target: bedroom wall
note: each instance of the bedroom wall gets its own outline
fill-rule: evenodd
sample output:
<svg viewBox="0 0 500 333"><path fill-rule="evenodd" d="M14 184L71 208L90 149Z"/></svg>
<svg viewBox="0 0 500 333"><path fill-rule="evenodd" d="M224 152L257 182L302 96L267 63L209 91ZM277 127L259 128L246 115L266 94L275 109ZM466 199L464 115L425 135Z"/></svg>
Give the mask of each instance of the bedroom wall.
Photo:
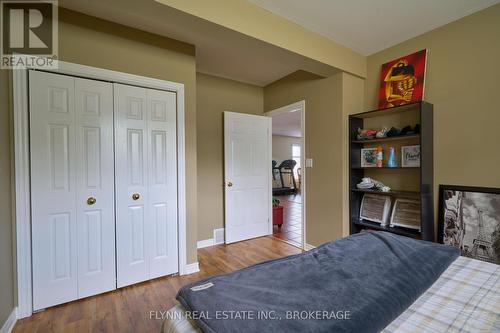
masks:
<svg viewBox="0 0 500 333"><path fill-rule="evenodd" d="M13 262L13 239L12 210L11 189L11 178L13 174L11 167L11 150L12 144L11 133L11 114L9 111L9 102L10 98L9 87L9 72L5 70L0 70L0 176L0 210L1 214L0 221L0 328L13 310L15 306L15 295L14 280L15 274Z"/></svg>
<svg viewBox="0 0 500 333"><path fill-rule="evenodd" d="M342 88L343 74L340 73L330 77L324 78L302 71L298 71L265 87L264 92L264 108L266 112L305 99L305 132L306 158L312 158L314 162L313 168L306 168L307 183L306 212L306 242L313 245L318 245L322 243L342 236L342 118Z"/></svg>
<svg viewBox="0 0 500 333"><path fill-rule="evenodd" d="M224 178L223 123L223 111L229 111L259 115L263 114L263 88L213 76L197 73L196 77L197 105L197 162L198 206L199 218L197 240L203 240L213 238L213 229L224 228L224 190L223 186Z"/></svg>
<svg viewBox="0 0 500 333"><path fill-rule="evenodd" d="M499 144L500 140L500 110L497 97L499 89L500 69L497 62L500 58L500 4L499 4L397 45L368 57L368 76L365 86L365 108L370 109L377 107L377 95L379 84L380 67L383 63L404 55L426 48L428 52L426 81L425 86L425 99L434 104L434 140L435 200L437 205L438 184L451 184L477 186L500 187L498 168L500 164Z"/></svg>

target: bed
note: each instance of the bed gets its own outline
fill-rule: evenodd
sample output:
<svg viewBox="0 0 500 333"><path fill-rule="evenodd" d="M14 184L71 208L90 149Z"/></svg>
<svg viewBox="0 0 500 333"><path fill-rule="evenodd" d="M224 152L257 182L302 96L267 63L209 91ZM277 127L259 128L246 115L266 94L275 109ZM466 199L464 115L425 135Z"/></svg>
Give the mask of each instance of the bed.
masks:
<svg viewBox="0 0 500 333"><path fill-rule="evenodd" d="M177 298L181 303L170 310L162 329L164 333L221 332L261 332L265 331L340 332L500 332L500 271L498 265L458 256L458 252L451 247L411 239L382 232L366 232L325 244L308 252L255 265L236 272L209 278L183 287L179 292ZM250 318L216 317L213 311L223 311L228 309L242 310L275 311L280 318L259 317L255 314ZM319 308L324 312L322 317L283 317L284 309L298 310ZM265 278L269 273L293 275L292 281L281 286L267 283ZM336 310L336 317L331 317L331 312L325 310ZM347 319L344 307L351 310Z"/></svg>

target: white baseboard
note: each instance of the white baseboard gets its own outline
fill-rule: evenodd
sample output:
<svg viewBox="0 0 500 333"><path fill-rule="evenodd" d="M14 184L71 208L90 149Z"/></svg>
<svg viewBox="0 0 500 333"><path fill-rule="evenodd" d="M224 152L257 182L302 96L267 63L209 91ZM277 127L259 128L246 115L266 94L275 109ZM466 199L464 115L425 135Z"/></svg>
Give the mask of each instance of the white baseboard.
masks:
<svg viewBox="0 0 500 333"><path fill-rule="evenodd" d="M13 310L3 325L0 329L0 333L11 333L17 321L17 308L14 308Z"/></svg>
<svg viewBox="0 0 500 333"><path fill-rule="evenodd" d="M213 238L202 240L197 242L197 248L199 249L224 243L224 228L220 228L218 229L214 229L213 232Z"/></svg>
<svg viewBox="0 0 500 333"><path fill-rule="evenodd" d="M197 248L199 249L215 245L214 243L214 239L212 237L211 239L207 239L203 240L197 242Z"/></svg>
<svg viewBox="0 0 500 333"><path fill-rule="evenodd" d="M180 272L180 275L187 275L195 273L200 271L199 268L199 264L198 262L194 262L196 263L187 264L182 272Z"/></svg>
<svg viewBox="0 0 500 333"><path fill-rule="evenodd" d="M305 250L308 251L313 249L317 247L310 244L306 243L305 246Z"/></svg>

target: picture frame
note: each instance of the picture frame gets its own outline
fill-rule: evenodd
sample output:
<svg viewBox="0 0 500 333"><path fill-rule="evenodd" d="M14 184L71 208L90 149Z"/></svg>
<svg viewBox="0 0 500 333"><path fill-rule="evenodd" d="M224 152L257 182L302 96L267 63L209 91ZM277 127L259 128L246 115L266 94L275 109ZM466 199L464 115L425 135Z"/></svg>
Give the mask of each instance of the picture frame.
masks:
<svg viewBox="0 0 500 333"><path fill-rule="evenodd" d="M380 223L382 227L388 224L388 220L390 213L391 203L391 199L389 196L374 194L364 194L361 204L360 209L359 217L362 219L378 223Z"/></svg>
<svg viewBox="0 0 500 333"><path fill-rule="evenodd" d="M448 185L440 185L439 190L438 242L458 248L462 256L493 263L500 264L500 188L477 187Z"/></svg>
<svg viewBox="0 0 500 333"><path fill-rule="evenodd" d="M361 167L376 167L377 157L377 149L375 148L362 148L361 151Z"/></svg>
<svg viewBox="0 0 500 333"><path fill-rule="evenodd" d="M404 167L420 167L421 153L420 145L414 145L410 146L402 146L401 149L401 166Z"/></svg>
<svg viewBox="0 0 500 333"><path fill-rule="evenodd" d="M421 231L421 211L420 200L412 199L403 199L399 198L395 200L395 201L391 216L390 227L402 227L416 230Z"/></svg>

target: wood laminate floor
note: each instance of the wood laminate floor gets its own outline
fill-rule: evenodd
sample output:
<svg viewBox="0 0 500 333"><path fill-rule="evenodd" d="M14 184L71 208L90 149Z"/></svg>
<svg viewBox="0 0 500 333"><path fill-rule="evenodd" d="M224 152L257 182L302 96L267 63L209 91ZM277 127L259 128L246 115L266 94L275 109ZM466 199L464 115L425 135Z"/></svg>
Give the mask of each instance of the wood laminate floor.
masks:
<svg viewBox="0 0 500 333"><path fill-rule="evenodd" d="M50 308L18 321L13 332L62 332L66 333L75 332L110 332L114 333L131 332L160 332L162 320L156 319L150 319L150 311L166 311L176 304L175 296L178 290L184 285L210 276L233 271L264 261L298 253L302 251L295 247L271 237L263 237L228 245L219 245L198 250L198 258L201 272L185 276L166 277L119 289L115 291L87 298Z"/></svg>

